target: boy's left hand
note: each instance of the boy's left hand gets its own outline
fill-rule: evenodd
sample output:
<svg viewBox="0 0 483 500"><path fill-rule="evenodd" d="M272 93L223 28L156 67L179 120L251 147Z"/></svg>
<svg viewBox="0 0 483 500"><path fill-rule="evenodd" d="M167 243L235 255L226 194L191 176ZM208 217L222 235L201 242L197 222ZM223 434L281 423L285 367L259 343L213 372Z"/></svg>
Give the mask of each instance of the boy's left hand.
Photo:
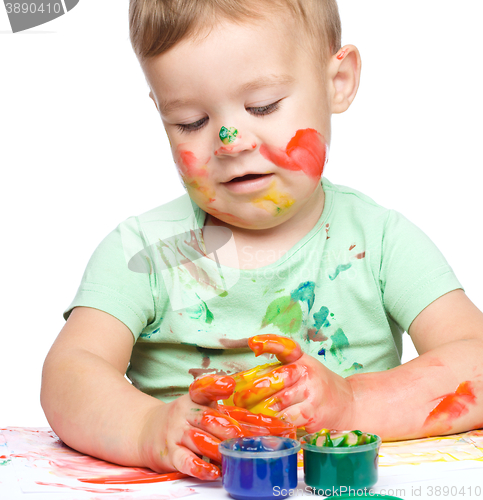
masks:
<svg viewBox="0 0 483 500"><path fill-rule="evenodd" d="M331 371L316 359L302 352L298 344L290 339L275 335L258 335L249 339L249 346L257 356L266 353L275 354L283 366L275 366L272 370L253 379L236 393L237 404L241 406L243 401L249 402L248 409L253 409L257 406L269 408L277 413L277 417L288 420L297 427L304 427L309 432L314 432L324 428L329 428L342 430L348 428L352 419L353 394L349 381Z"/></svg>

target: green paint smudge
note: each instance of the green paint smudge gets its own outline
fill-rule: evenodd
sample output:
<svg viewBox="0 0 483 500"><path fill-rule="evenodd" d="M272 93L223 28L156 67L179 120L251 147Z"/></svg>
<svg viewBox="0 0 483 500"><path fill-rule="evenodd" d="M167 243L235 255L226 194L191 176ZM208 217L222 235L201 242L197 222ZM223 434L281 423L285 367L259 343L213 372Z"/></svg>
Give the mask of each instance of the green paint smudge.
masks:
<svg viewBox="0 0 483 500"><path fill-rule="evenodd" d="M300 329L302 322L302 311L299 303L293 301L288 295L274 300L269 304L264 319L263 317L261 328L263 328L271 324L277 327L284 333L295 333Z"/></svg>
<svg viewBox="0 0 483 500"><path fill-rule="evenodd" d="M189 316L190 318L195 319L202 319L205 323L210 324L214 321L214 316L213 314L204 301L200 299L201 301L200 303L194 306L185 309L185 311Z"/></svg>
<svg viewBox="0 0 483 500"><path fill-rule="evenodd" d="M345 376L347 376L355 373L363 369L363 365L359 363L355 362L354 362L352 366L343 372Z"/></svg>
<svg viewBox="0 0 483 500"><path fill-rule="evenodd" d="M345 358L344 353L343 355L343 350L349 347L349 341L344 333L340 327L335 333L335 334L331 336L332 344L330 348L330 353L341 363Z"/></svg>
<svg viewBox="0 0 483 500"><path fill-rule="evenodd" d="M314 291L316 286L314 282L308 281L307 282L301 283L297 289L291 292L291 299L294 301L306 301L308 306L309 313L312 308L315 300L315 295Z"/></svg>
<svg viewBox="0 0 483 500"><path fill-rule="evenodd" d="M330 323L327 318L328 318L329 314L329 310L326 306L322 306L319 311L319 312L314 313L313 317L314 317L315 322L313 326L315 327L317 331L321 329L319 328L325 327L329 327Z"/></svg>
<svg viewBox="0 0 483 500"><path fill-rule="evenodd" d="M337 267L333 274L329 274L329 276L330 280L334 281L339 275L342 272L346 271L352 267L352 264L350 263L346 263L348 264L342 264L338 266Z"/></svg>
<svg viewBox="0 0 483 500"><path fill-rule="evenodd" d="M226 145L230 144L234 142L235 142L238 132L238 130L234 127L227 128L223 126L222 126L219 133L220 140Z"/></svg>
<svg viewBox="0 0 483 500"><path fill-rule="evenodd" d="M228 292L226 291L224 291L224 292L218 295L218 296L223 298L227 296L228 296Z"/></svg>
<svg viewBox="0 0 483 500"><path fill-rule="evenodd" d="M11 459L0 459L0 466L5 466L10 464L11 463Z"/></svg>

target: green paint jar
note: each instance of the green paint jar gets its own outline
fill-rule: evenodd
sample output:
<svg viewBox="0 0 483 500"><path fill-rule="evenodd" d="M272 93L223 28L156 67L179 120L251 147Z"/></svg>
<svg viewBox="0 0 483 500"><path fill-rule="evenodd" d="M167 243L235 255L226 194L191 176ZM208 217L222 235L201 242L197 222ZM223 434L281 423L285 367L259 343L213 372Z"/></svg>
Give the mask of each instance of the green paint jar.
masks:
<svg viewBox="0 0 483 500"><path fill-rule="evenodd" d="M375 485L378 479L378 454L381 443L381 438L373 434L375 441L365 444L350 445L342 444L333 446L329 435L328 444L318 446L310 443L318 439L319 433L305 435L300 441L304 458L304 469L305 483L312 489L313 493L328 496L346 494L352 491L367 491Z"/></svg>

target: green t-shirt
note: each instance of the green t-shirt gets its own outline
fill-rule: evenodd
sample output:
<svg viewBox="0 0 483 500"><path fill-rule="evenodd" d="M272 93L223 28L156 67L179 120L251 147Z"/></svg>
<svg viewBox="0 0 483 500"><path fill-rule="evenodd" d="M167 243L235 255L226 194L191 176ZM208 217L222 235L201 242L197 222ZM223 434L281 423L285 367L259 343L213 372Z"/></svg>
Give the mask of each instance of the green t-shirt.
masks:
<svg viewBox="0 0 483 500"><path fill-rule="evenodd" d="M444 257L424 233L397 212L383 208L366 196L350 188L334 185L324 178L322 182L326 198L323 212L316 226L290 250L272 264L258 269L243 270L220 266L214 257L203 256L205 249L201 231L206 214L186 195L137 217L128 218L103 240L91 258L75 298L65 313L66 319L74 306L86 306L105 311L122 321L133 333L134 345L127 376L140 390L167 402L184 393L195 377L208 373L233 373L271 361L264 357L256 358L246 346L246 339L256 334L269 333L285 335L298 341L303 349L339 375L387 370L401 364L402 334L422 310L440 296L461 286Z"/></svg>

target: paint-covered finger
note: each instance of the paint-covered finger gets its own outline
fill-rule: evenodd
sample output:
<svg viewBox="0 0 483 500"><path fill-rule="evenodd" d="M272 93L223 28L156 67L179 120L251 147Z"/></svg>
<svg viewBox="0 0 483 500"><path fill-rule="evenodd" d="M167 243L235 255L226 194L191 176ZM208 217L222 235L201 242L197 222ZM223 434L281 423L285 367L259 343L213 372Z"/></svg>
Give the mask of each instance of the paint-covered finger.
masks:
<svg viewBox="0 0 483 500"><path fill-rule="evenodd" d="M307 390L300 386L300 384L295 384L290 387L282 390L272 397L260 402L256 407L250 408L251 411L258 413L259 409L267 408L275 416L285 409L296 404L306 401L308 396Z"/></svg>
<svg viewBox="0 0 483 500"><path fill-rule="evenodd" d="M182 444L195 453L207 457L211 460L221 463L222 459L218 447L221 441L209 434L199 429L193 428L186 431L183 435Z"/></svg>
<svg viewBox="0 0 483 500"><path fill-rule="evenodd" d="M193 413L188 420L190 424L209 433L219 439L229 439L244 436L244 432L238 421L229 415L213 409L204 410L206 411Z"/></svg>
<svg viewBox="0 0 483 500"><path fill-rule="evenodd" d="M256 406L261 402L273 396L283 389L290 387L299 380L303 372L302 368L295 364L289 364L280 366L265 374L256 378L245 384L243 388L235 392L233 396L233 401L236 406L250 409Z"/></svg>
<svg viewBox="0 0 483 500"><path fill-rule="evenodd" d="M207 375L197 379L189 386L189 393L192 400L194 402L201 405L207 405L214 401L226 399L230 397L235 387L236 383L234 379L229 376L211 375Z"/></svg>
<svg viewBox="0 0 483 500"><path fill-rule="evenodd" d="M279 361L285 364L291 363L296 361L302 357L303 353L298 343L289 338L273 334L266 334L262 335L259 335L249 338L248 343L250 349L254 352L256 356L267 353L275 355Z"/></svg>
<svg viewBox="0 0 483 500"><path fill-rule="evenodd" d="M201 459L194 453L184 446L178 446L176 450L173 452L172 461L173 466L180 472L199 479L209 481L213 481L219 478L221 475L220 469L214 465L206 462Z"/></svg>
<svg viewBox="0 0 483 500"><path fill-rule="evenodd" d="M275 417L262 414L255 414L246 409L237 407L220 405L219 408L220 411L236 420L242 429L245 436L250 436L273 435L295 438L296 432L295 427L289 422L282 421L281 419Z"/></svg>

